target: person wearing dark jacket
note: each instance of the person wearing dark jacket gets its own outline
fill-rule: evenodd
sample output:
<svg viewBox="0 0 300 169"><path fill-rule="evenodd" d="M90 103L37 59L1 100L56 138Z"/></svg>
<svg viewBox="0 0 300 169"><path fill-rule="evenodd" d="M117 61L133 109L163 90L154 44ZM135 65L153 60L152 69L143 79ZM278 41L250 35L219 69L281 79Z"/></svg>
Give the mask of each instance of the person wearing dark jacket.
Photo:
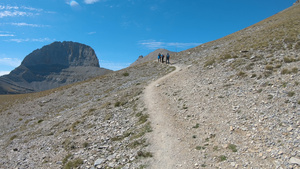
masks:
<svg viewBox="0 0 300 169"><path fill-rule="evenodd" d="M166 58L166 64L169 64L170 63L169 58L170 60L170 56L169 53L167 53Z"/></svg>
<svg viewBox="0 0 300 169"><path fill-rule="evenodd" d="M159 53L158 56L158 62L161 62L161 53Z"/></svg>

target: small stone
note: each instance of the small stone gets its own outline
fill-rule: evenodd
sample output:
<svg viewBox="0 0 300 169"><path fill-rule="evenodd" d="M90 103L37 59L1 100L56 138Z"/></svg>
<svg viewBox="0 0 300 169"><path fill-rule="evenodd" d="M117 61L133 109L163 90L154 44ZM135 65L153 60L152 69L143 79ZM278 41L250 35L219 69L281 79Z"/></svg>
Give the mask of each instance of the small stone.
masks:
<svg viewBox="0 0 300 169"><path fill-rule="evenodd" d="M230 131L233 131L234 130L233 126L230 126Z"/></svg>
<svg viewBox="0 0 300 169"><path fill-rule="evenodd" d="M61 165L62 165L62 161L57 161L56 164Z"/></svg>
<svg viewBox="0 0 300 169"><path fill-rule="evenodd" d="M292 164L296 164L300 165L300 159L294 157L290 157L292 158L288 161Z"/></svg>
<svg viewBox="0 0 300 169"><path fill-rule="evenodd" d="M94 162L94 166L97 166L101 164L106 160L104 159L98 159Z"/></svg>
<svg viewBox="0 0 300 169"><path fill-rule="evenodd" d="M292 127L288 127L287 130L289 132L290 132L294 129Z"/></svg>

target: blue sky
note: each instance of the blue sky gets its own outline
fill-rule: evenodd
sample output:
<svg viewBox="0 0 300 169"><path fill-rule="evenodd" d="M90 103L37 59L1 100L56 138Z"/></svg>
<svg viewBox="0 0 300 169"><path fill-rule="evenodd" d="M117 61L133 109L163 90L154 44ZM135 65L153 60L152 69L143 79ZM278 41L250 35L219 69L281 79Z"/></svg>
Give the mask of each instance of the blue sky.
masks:
<svg viewBox="0 0 300 169"><path fill-rule="evenodd" d="M92 47L95 51L102 67L114 70L118 70L126 67L137 59L139 55L146 55L158 48L165 48L172 51L180 51L197 46L204 43L218 39L252 25L277 13L291 6L297 0L213 0L102 0L0 0L0 75L7 73L17 67L26 56L34 50L42 47L56 41L72 41L86 44Z"/></svg>

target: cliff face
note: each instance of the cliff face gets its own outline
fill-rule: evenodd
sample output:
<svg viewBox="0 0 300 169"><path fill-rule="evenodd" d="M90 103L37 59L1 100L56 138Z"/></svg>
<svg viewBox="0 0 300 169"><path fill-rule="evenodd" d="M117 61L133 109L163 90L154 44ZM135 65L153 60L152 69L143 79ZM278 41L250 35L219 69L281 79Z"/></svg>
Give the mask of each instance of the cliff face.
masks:
<svg viewBox="0 0 300 169"><path fill-rule="evenodd" d="M74 42L55 42L34 51L25 57L20 66L15 69L8 75L0 77L0 94L13 94L35 92L49 89L72 83L84 80L110 72L110 71L100 67L98 59L93 49L86 45Z"/></svg>
<svg viewBox="0 0 300 169"><path fill-rule="evenodd" d="M45 65L50 66L55 65L59 65L63 67L78 66L87 66L100 67L99 62L95 53L93 49L90 47L86 45L74 42L55 42L51 44L43 47L34 51L30 54L23 60L22 65L23 65L27 67L39 65Z"/></svg>

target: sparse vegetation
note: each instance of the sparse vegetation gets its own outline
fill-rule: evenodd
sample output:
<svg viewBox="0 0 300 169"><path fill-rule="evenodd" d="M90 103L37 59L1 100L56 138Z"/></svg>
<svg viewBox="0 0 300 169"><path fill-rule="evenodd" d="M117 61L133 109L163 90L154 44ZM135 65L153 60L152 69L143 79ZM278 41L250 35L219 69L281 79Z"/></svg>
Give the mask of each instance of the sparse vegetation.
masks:
<svg viewBox="0 0 300 169"><path fill-rule="evenodd" d="M84 148L86 148L90 145L89 144L88 142L84 142L83 145Z"/></svg>
<svg viewBox="0 0 300 169"><path fill-rule="evenodd" d="M219 156L218 157L218 161L221 162L227 160L227 157L225 155L221 155Z"/></svg>
<svg viewBox="0 0 300 169"><path fill-rule="evenodd" d="M65 164L63 168L66 169L72 169L77 168L81 165L83 164L83 160L79 158L77 158L71 161L69 161Z"/></svg>
<svg viewBox="0 0 300 169"><path fill-rule="evenodd" d="M152 153L150 152L138 151L137 154L138 157L148 158L149 157L153 157Z"/></svg>
<svg viewBox="0 0 300 169"><path fill-rule="evenodd" d="M296 74L297 72L298 74L298 69L299 68L296 67L292 68L291 72Z"/></svg>
<svg viewBox="0 0 300 169"><path fill-rule="evenodd" d="M68 162L69 158L73 156L69 153L69 154L66 155L62 162L64 166L67 162Z"/></svg>
<svg viewBox="0 0 300 169"><path fill-rule="evenodd" d="M142 145L147 146L146 141L146 139L142 139L140 140L136 140L129 144L128 147L133 148L135 148Z"/></svg>
<svg viewBox="0 0 300 169"><path fill-rule="evenodd" d="M215 58L211 58L209 59L204 63L204 67L207 67L212 65L216 62Z"/></svg>
<svg viewBox="0 0 300 169"><path fill-rule="evenodd" d="M283 69L281 72L281 74L290 74L291 72L287 69Z"/></svg>
<svg viewBox="0 0 300 169"><path fill-rule="evenodd" d="M202 146L196 146L196 150L202 150L206 148Z"/></svg>
<svg viewBox="0 0 300 169"><path fill-rule="evenodd" d="M266 65L265 69L268 70L272 71L274 68L272 65Z"/></svg>
<svg viewBox="0 0 300 169"><path fill-rule="evenodd" d="M241 71L237 74L237 76L242 77L246 77L247 76L245 72Z"/></svg>
<svg viewBox="0 0 300 169"><path fill-rule="evenodd" d="M117 101L119 102L117 102L113 105L116 107L120 107L121 103L122 102Z"/></svg>
<svg viewBox="0 0 300 169"><path fill-rule="evenodd" d="M126 72L121 75L125 76L129 76L129 74L130 73Z"/></svg>
<svg viewBox="0 0 300 169"><path fill-rule="evenodd" d="M252 74L251 77L251 78L255 78L257 75L256 74Z"/></svg>
<svg viewBox="0 0 300 169"><path fill-rule="evenodd" d="M191 128L199 128L200 124L198 122L196 125Z"/></svg>
<svg viewBox="0 0 300 169"><path fill-rule="evenodd" d="M217 151L219 149L218 146L214 146L213 149L215 151Z"/></svg>
<svg viewBox="0 0 300 169"><path fill-rule="evenodd" d="M290 97L293 97L295 94L295 92L291 91L290 91L286 94Z"/></svg>
<svg viewBox="0 0 300 169"><path fill-rule="evenodd" d="M298 73L298 68L295 67L290 70L286 68L281 71L281 74L285 75L283 74L289 74L294 73L294 74Z"/></svg>
<svg viewBox="0 0 300 169"><path fill-rule="evenodd" d="M284 57L283 60L285 63L290 63L296 61L294 58L288 57Z"/></svg>
<svg viewBox="0 0 300 169"><path fill-rule="evenodd" d="M237 152L237 146L233 144L229 144L228 147L228 149L232 150L232 152Z"/></svg>
<svg viewBox="0 0 300 169"><path fill-rule="evenodd" d="M286 82L282 82L282 87L286 88L288 83Z"/></svg>
<svg viewBox="0 0 300 169"><path fill-rule="evenodd" d="M10 138L11 141L17 138L17 135L14 135L11 137Z"/></svg>
<svg viewBox="0 0 300 169"><path fill-rule="evenodd" d="M139 138L145 135L146 133L151 132L152 132L152 128L150 122L149 122L145 124L141 127L142 128L136 130L134 134L132 135L130 139L132 140L135 139Z"/></svg>
<svg viewBox="0 0 300 169"><path fill-rule="evenodd" d="M71 127L71 131L74 132L76 131L76 126L82 122L78 120L72 124Z"/></svg>
<svg viewBox="0 0 300 169"><path fill-rule="evenodd" d="M148 114L141 114L143 115L139 116L138 124L142 124L146 122L148 120L149 116Z"/></svg>

